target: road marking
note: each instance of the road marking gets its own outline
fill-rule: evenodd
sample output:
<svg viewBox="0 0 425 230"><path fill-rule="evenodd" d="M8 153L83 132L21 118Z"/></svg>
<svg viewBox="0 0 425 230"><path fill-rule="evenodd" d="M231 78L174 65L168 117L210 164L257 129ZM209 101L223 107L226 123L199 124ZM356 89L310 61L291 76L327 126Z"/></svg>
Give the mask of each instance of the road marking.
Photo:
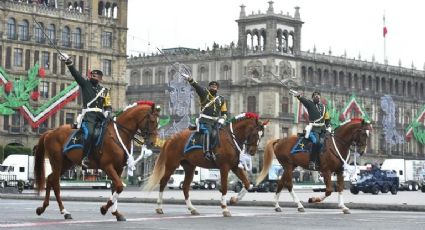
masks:
<svg viewBox="0 0 425 230"><path fill-rule="evenodd" d="M34 227L54 225L68 225L79 224L96 223L113 222L117 221L114 219L101 219L97 220L72 220L54 221L32 222L22 223L4 224L0 224L0 228L7 228L28 227ZM189 215L175 216L166 216L152 217L134 218L130 218L126 220L129 222L149 221L151 220L164 220L183 219L212 218L223 218L223 215L219 214L211 214L209 215L205 215L193 216ZM252 213L239 213L231 215L234 217L252 217L271 216L275 216L278 214L272 213L268 214Z"/></svg>

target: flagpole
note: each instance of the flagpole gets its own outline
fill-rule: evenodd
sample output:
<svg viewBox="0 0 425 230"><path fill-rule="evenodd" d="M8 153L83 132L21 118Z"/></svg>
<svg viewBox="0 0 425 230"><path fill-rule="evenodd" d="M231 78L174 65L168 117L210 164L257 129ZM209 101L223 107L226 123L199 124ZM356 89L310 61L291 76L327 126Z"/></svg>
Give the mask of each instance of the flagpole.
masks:
<svg viewBox="0 0 425 230"><path fill-rule="evenodd" d="M387 30L385 22L385 12L384 10L383 21L383 28L384 44L384 63L387 63L386 48L386 36Z"/></svg>

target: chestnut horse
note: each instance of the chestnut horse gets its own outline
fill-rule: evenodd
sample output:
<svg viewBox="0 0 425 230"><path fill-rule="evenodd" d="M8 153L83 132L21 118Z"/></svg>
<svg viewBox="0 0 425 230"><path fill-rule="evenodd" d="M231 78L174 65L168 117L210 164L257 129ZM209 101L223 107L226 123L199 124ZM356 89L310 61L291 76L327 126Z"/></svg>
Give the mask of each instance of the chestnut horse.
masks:
<svg viewBox="0 0 425 230"><path fill-rule="evenodd" d="M184 153L184 147L191 133L188 129L181 131L166 141L162 148L154 167L153 172L144 188L147 190L153 190L158 183L160 184L159 197L157 202L158 206L156 210L157 214L163 214L162 206L163 200L163 193L168 181L176 168L180 165L184 168L185 174L183 185L183 191L186 204L192 215L200 215L192 204L189 198L189 193L190 185L193 179L194 173L196 166L207 168L216 168L220 169L221 186L221 206L224 216L232 216L227 208L227 199L226 201L228 172L232 170L235 174L243 183L244 187L236 197L232 197L230 202L235 203L243 198L250 186L250 182L248 180L244 170L238 167L239 159L239 155L242 149L252 156L256 153L260 140L263 135L265 123L261 123L257 114L251 113L244 113L235 117L224 127L219 132L220 144L215 148L216 160L212 161L206 160L201 149L192 150L188 153Z"/></svg>
<svg viewBox="0 0 425 230"><path fill-rule="evenodd" d="M130 149L131 141L137 133L144 139L146 145L151 146L156 142L159 114L159 109L155 109L155 103L148 101L142 101L129 106L118 116L114 122L109 122L106 128L102 146L100 146L98 151L91 153L94 160L90 160L90 168L102 169L112 181L113 186L112 189L113 194L106 204L100 208L103 216L112 205L112 214L116 217L118 221L125 221L124 217L117 209L117 203L119 195L123 190L123 184L120 177L127 160L127 153L124 151ZM49 204L50 190L53 189L61 214L63 214L65 219L72 219L71 214L65 209L60 196L60 176L74 165L81 164L83 153L81 148L69 150L67 153L63 153L65 143L71 134L72 130L70 125L64 125L52 130L46 131L40 138L35 153L35 160L34 171L36 183L36 190L39 194L46 187L45 199L42 207L37 207L36 214L41 215ZM45 180L44 169L44 157L49 159L52 168L52 172Z"/></svg>
<svg viewBox="0 0 425 230"><path fill-rule="evenodd" d="M351 146L354 146L362 156L367 146L367 141L371 128L370 123L357 117L342 124L334 130L334 134L326 136L324 149L320 156L320 162L319 171L322 173L326 187L325 195L321 197L313 197L309 199L309 203L317 203L322 201L327 197L331 195L333 188L331 181L331 174L336 172L337 178L337 188L339 201L338 206L346 214L350 213L349 209L344 204L342 194L344 187L343 175L344 165L347 165L349 151ZM264 155L263 167L257 180L257 184L261 182L266 176L272 163L274 153L279 163L283 166L284 172L279 182L275 196L275 211L280 212L279 199L280 193L284 186L287 188L294 202L297 204L299 212L304 212L304 208L293 190L293 184L292 177L294 168L300 166L304 168L308 168L309 156L309 152L302 152L291 154L291 150L298 140L298 136L291 136L283 139L270 140L266 145Z"/></svg>

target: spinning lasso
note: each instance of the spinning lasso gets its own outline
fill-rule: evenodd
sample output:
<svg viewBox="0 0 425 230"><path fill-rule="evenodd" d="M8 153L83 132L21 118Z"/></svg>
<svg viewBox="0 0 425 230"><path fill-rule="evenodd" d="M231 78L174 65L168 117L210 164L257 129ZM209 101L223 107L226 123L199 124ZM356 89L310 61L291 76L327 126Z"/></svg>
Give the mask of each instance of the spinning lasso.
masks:
<svg viewBox="0 0 425 230"><path fill-rule="evenodd" d="M175 63L171 64L173 69L175 69L177 72L179 79L183 78L183 74L188 76L192 76L192 73L191 68L184 64L177 62L173 62ZM164 57L168 62L172 63L170 59L167 56L161 49L157 48L158 50Z"/></svg>
<svg viewBox="0 0 425 230"><path fill-rule="evenodd" d="M280 77L279 76L275 74L270 71L265 71L270 74L283 86L289 90L291 94L298 94L298 92L294 89L297 89L299 87L297 83L293 80L289 78L284 79L280 79Z"/></svg>

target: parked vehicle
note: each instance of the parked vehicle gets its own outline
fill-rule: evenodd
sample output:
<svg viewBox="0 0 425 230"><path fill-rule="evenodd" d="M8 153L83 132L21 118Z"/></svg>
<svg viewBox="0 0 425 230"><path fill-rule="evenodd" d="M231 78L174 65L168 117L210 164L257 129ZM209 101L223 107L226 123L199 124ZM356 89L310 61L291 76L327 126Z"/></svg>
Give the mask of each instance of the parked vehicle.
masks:
<svg viewBox="0 0 425 230"><path fill-rule="evenodd" d="M381 167L382 170L395 170L399 178L399 190L416 191L420 189L425 192L423 188L424 183L425 171L425 160L416 160L394 159L385 159Z"/></svg>
<svg viewBox="0 0 425 230"><path fill-rule="evenodd" d="M374 168L371 170L365 171L361 173L361 177L357 181L353 181L350 188L351 193L357 194L361 191L365 193L371 193L375 195L380 192L385 193L391 192L393 195L397 194L399 182L399 178L394 170L382 170L378 168Z"/></svg>
<svg viewBox="0 0 425 230"><path fill-rule="evenodd" d="M220 179L220 171L217 169L209 169L198 167L196 167L195 170L193 180L191 184L191 187L195 189L215 189L217 188L217 184ZM167 184L167 188L173 189L177 188L182 189L183 187L183 183L185 174L184 170L182 166L179 166L171 176Z"/></svg>
<svg viewBox="0 0 425 230"><path fill-rule="evenodd" d="M97 188L110 189L112 185L112 182L102 170L98 169L87 169L81 171L81 175L79 176L76 175L76 170L69 170L63 174L61 178L60 183L61 188Z"/></svg>
<svg viewBox="0 0 425 230"><path fill-rule="evenodd" d="M17 154L13 154L8 156L3 162L0 168L0 186L2 187L13 186L17 186L19 181L23 182L25 188L32 188L34 184L34 156L22 155Z"/></svg>

